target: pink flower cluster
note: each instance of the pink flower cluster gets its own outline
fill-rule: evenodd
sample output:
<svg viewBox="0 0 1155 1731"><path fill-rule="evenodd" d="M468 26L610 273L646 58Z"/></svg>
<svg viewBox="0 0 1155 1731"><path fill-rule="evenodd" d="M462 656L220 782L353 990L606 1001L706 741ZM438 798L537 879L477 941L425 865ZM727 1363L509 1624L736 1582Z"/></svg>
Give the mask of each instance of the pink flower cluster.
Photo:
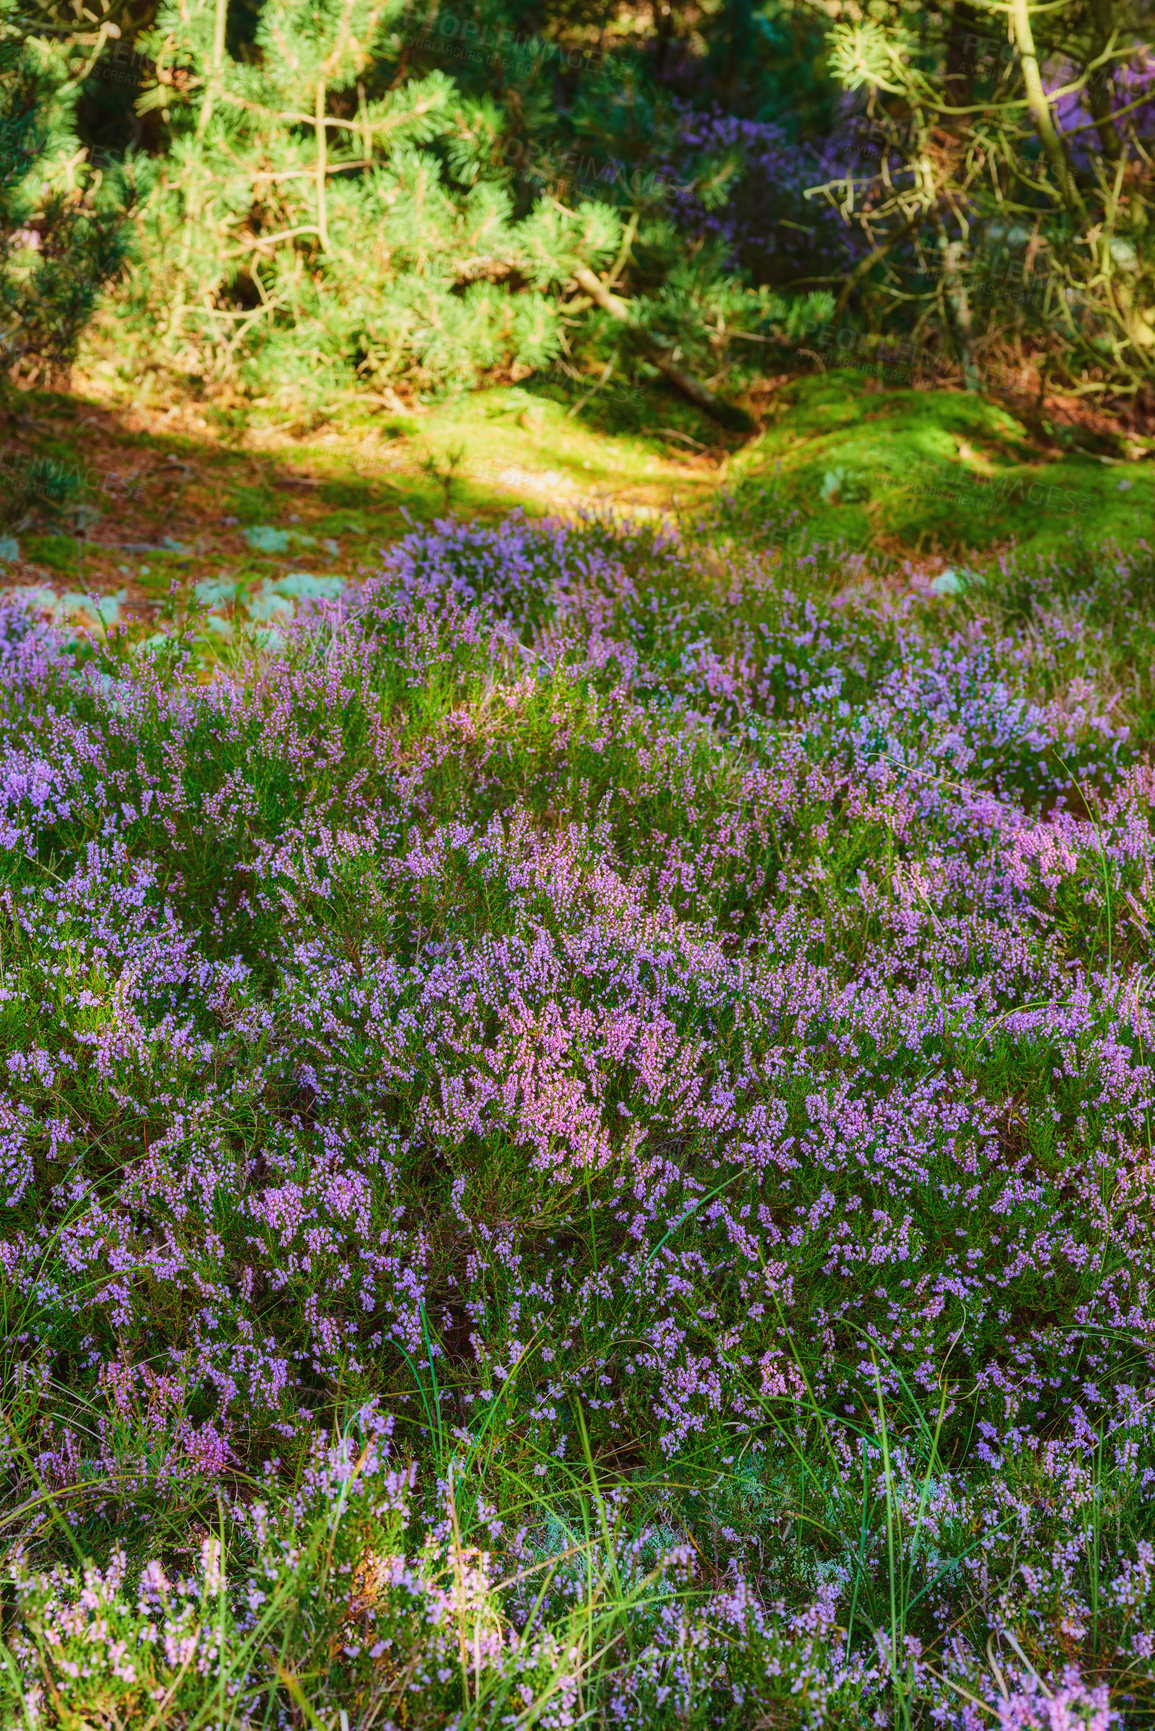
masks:
<svg viewBox="0 0 1155 1731"><path fill-rule="evenodd" d="M738 552L709 576L692 541L604 524L532 526L516 516L497 528L449 523L411 533L359 590L304 610L282 641L226 672L115 641L101 664L15 611L0 632L0 1176L9 1369L24 1428L4 1459L17 1498L55 1494L94 1553L109 1532L145 1569L137 1599L119 1555L78 1574L31 1522L14 1580L73 1702L144 1664L149 1690L222 1674L205 1600L225 1594L239 1638L321 1566L302 1535L349 1499L348 1413L370 1413L355 1481L377 1485L347 1564L352 1623L371 1549L392 1632L345 1642L372 1675L407 1676L440 1701L463 1689L456 1593L476 1609L475 1670L538 1689L593 1578L573 1526L591 1483L612 1486L615 1535L601 1554L624 1596L654 1575L605 1702L622 1723L708 1699L727 1712L795 1694L816 1719L848 1699L923 1702L940 1723L1106 1727L1153 1679L1149 1517L1155 1466L1151 932L1155 776L1127 741L1090 619L1041 607L1029 629L990 603L965 610L855 574L843 588ZM159 1538L194 1518L209 1532L183 1586ZM250 1674L227 1673L263 1724L256 1646ZM221 1561L225 1507L243 1562Z"/></svg>

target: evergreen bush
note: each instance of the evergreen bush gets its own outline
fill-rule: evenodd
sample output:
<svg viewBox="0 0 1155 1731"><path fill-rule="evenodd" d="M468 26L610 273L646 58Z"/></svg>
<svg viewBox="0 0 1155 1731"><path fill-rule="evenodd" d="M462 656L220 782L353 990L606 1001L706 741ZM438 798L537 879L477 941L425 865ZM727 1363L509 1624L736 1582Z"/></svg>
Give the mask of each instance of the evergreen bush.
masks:
<svg viewBox="0 0 1155 1731"><path fill-rule="evenodd" d="M76 135L75 114L79 85L68 69L68 42L28 27L11 0L0 0L0 379L15 369L25 374L59 370L72 360L81 331L94 311L102 287L117 273L125 257L124 188L118 175L93 170Z"/></svg>
<svg viewBox="0 0 1155 1731"><path fill-rule="evenodd" d="M576 372L656 367L712 411L726 412L692 371L734 383L728 335L735 322L798 321L785 300L734 275L724 243L677 228L678 169L661 161L683 123L644 72L598 67L594 56L580 53L581 91L551 102L548 39L525 44L503 31L497 93L460 86L447 35L420 36L402 0L269 0L244 18L224 0L165 0L137 44L148 74L136 120L160 127L158 151L138 157L137 261L118 304L118 358L135 376L150 367L218 400L233 396L275 415L321 417L355 393L397 409L399 386L409 395L466 387L490 378L520 378L552 362ZM621 137L623 125L647 134L650 172L638 173L639 143Z"/></svg>

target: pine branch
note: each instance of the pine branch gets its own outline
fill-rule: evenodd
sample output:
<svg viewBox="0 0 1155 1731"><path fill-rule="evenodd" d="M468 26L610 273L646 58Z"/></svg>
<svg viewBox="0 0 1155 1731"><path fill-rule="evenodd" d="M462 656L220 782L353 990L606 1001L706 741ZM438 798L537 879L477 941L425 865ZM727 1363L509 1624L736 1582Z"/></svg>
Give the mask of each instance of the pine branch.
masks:
<svg viewBox="0 0 1155 1731"><path fill-rule="evenodd" d="M732 430L751 431L754 425L746 412L716 396L707 386L677 365L642 327L634 325L634 330L648 359L657 367L676 389L721 425ZM588 266L578 264L573 267L572 275L574 280L596 304L620 322L631 323L628 303L608 289Z"/></svg>

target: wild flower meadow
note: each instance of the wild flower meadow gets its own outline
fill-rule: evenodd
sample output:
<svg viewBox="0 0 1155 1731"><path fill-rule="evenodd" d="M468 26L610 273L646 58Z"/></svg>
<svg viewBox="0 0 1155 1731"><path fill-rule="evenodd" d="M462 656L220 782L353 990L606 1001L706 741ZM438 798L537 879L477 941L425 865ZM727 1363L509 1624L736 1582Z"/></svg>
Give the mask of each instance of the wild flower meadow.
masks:
<svg viewBox="0 0 1155 1731"><path fill-rule="evenodd" d="M949 595L832 554L743 553L725 534L510 519L495 529L450 520L411 532L362 583L225 642L192 616L150 639L125 631L75 640L13 602L0 621L4 1570L0 1722L37 1728L755 1726L1107 1727L1135 1722L1155 1704L1155 1255L1150 934L1155 773L1148 759L1153 553L1144 547L1027 571L1008 559Z"/></svg>

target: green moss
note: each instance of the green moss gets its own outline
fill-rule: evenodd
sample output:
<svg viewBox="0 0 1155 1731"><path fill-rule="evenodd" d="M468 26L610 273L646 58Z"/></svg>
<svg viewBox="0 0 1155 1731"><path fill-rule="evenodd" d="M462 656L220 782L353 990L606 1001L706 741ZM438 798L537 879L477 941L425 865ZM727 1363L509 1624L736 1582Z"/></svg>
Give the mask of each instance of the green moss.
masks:
<svg viewBox="0 0 1155 1731"><path fill-rule="evenodd" d="M21 548L24 558L30 562L74 579L78 573L80 556L77 541L73 536L45 534L26 534L21 536Z"/></svg>
<svg viewBox="0 0 1155 1731"><path fill-rule="evenodd" d="M1081 451L1049 460L1006 407L974 393L903 390L880 393L852 372L834 372L794 381L775 397L771 425L736 458L730 472L738 519L779 518L794 512L813 539L908 553L984 551L1013 542L1032 551L1053 552L1071 541L1132 541L1155 524L1155 474L1148 466L1107 464Z"/></svg>
<svg viewBox="0 0 1155 1731"><path fill-rule="evenodd" d="M254 525L278 521L284 510L283 500L269 483L254 486L234 486L228 495L230 514L235 515L242 525Z"/></svg>
<svg viewBox="0 0 1155 1731"><path fill-rule="evenodd" d="M379 492L370 482L358 478L329 481L320 486L319 495L324 503L347 513L364 511L372 508Z"/></svg>

